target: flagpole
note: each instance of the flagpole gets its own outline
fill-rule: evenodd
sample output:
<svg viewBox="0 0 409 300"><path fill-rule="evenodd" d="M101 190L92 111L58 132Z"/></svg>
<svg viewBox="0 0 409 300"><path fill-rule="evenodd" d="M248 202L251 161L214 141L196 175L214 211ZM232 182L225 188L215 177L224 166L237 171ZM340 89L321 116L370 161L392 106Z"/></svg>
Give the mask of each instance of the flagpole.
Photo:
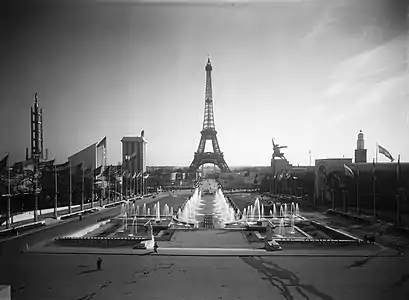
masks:
<svg viewBox="0 0 409 300"><path fill-rule="evenodd" d="M373 173L373 216L376 220L376 185L375 168L375 160L374 158Z"/></svg>
<svg viewBox="0 0 409 300"><path fill-rule="evenodd" d="M37 212L38 210L38 202L37 185L37 169L38 163L37 165L38 159L38 154L34 154L34 220L32 221L37 222L38 220Z"/></svg>
<svg viewBox="0 0 409 300"><path fill-rule="evenodd" d="M123 178L124 180L123 171L123 162L121 165L121 198L120 200L124 199L123 198Z"/></svg>
<svg viewBox="0 0 409 300"><path fill-rule="evenodd" d="M397 192L396 196L397 206L396 225L398 228L400 225L400 155L398 155L397 175Z"/></svg>
<svg viewBox="0 0 409 300"><path fill-rule="evenodd" d="M378 143L376 143L376 163L378 163L378 151L379 147Z"/></svg>
<svg viewBox="0 0 409 300"><path fill-rule="evenodd" d="M81 197L80 210L83 211L84 207L84 195L85 181L83 180L85 180L84 176L85 178L84 167L82 170L82 190Z"/></svg>
<svg viewBox="0 0 409 300"><path fill-rule="evenodd" d="M136 194L139 195L138 187L139 173L138 174L136 178Z"/></svg>
<svg viewBox="0 0 409 300"><path fill-rule="evenodd" d="M90 175L92 175L91 186L91 208L93 208L94 202L95 198L94 200L94 174L95 176L94 171L95 173L94 169L91 169L92 174Z"/></svg>
<svg viewBox="0 0 409 300"><path fill-rule="evenodd" d="M57 219L58 215L58 177L56 165L55 166L54 170L55 172L55 189L54 206L54 218Z"/></svg>
<svg viewBox="0 0 409 300"><path fill-rule="evenodd" d="M360 173L358 169L357 171L357 177L356 194L356 211L357 215L360 215L359 204L359 179Z"/></svg>
<svg viewBox="0 0 409 300"><path fill-rule="evenodd" d="M7 158L8 174L8 187L7 204L6 227L7 229L10 228L11 218L11 185L10 164L9 157Z"/></svg>
<svg viewBox="0 0 409 300"><path fill-rule="evenodd" d="M70 160L69 165L69 203L68 212L69 214L72 213L72 173L71 166L72 168L71 162Z"/></svg>
<svg viewBox="0 0 409 300"><path fill-rule="evenodd" d="M109 166L108 173L108 203L110 203L110 171L111 171Z"/></svg>

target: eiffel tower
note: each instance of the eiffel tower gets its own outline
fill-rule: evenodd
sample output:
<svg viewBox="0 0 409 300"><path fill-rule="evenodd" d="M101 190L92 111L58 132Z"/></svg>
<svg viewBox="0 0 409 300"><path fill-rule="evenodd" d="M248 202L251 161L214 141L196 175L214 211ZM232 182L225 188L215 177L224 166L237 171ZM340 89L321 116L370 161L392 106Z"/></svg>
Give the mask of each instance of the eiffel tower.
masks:
<svg viewBox="0 0 409 300"><path fill-rule="evenodd" d="M202 165L210 163L215 165L219 167L222 172L226 172L230 173L230 169L225 161L218 142L217 137L217 132L215 129L214 115L213 108L212 91L211 74L212 68L211 63L208 57L208 61L205 67L206 75L205 109L204 114L203 130L201 132L201 137L197 152L195 152L193 161L190 166L190 170L196 170ZM208 140L212 140L213 152L205 152L205 145Z"/></svg>

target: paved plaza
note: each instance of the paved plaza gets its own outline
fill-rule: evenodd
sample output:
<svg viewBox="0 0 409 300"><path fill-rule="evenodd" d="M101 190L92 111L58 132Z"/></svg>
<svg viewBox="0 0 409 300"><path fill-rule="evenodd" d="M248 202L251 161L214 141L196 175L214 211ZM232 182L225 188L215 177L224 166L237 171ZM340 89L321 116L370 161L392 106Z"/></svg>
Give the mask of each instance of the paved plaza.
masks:
<svg viewBox="0 0 409 300"><path fill-rule="evenodd" d="M409 274L407 268L409 262L406 257L373 258L293 257L180 257L157 256L153 254L142 256L105 255L101 272L96 270L96 255L51 255L25 254L12 261L2 261L1 269L9 272L1 272L0 279L2 283L12 284L13 292L13 299L73 299L77 300L94 299L279 299L408 299L408 282Z"/></svg>
<svg viewBox="0 0 409 300"><path fill-rule="evenodd" d="M59 251L46 252L40 243L93 224L100 218L120 213L121 208L117 207L84 217L81 222L74 220L19 238L0 243L0 284L8 284L12 286L12 299L70 300L123 299L315 299L409 299L409 253L399 257L393 250L378 246L331 249L321 248L314 249L287 247L278 252L268 252L262 249L262 243L248 244L240 231L218 230L185 230L177 231L169 242L160 242L157 254L150 250L116 249L69 247L59 247ZM210 213L212 195L204 195L205 205L201 206L204 214ZM140 204L146 203L152 204L159 199L164 199L166 194L160 197L141 200ZM20 251L26 242L33 246L25 254ZM102 270L97 270L96 261L99 256L103 259Z"/></svg>

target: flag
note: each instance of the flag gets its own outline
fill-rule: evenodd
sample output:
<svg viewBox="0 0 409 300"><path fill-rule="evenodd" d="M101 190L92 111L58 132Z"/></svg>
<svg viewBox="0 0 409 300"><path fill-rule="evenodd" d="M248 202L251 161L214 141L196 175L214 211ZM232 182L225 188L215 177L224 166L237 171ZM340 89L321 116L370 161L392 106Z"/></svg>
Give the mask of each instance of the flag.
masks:
<svg viewBox="0 0 409 300"><path fill-rule="evenodd" d="M391 154L390 154L388 150L387 150L383 147L379 145L378 144L378 149L379 153L383 154L386 157L391 160L392 163L394 160L394 159Z"/></svg>
<svg viewBox="0 0 409 300"><path fill-rule="evenodd" d="M352 169L348 166L345 163L344 165L344 169L345 175L349 177L354 178L354 173Z"/></svg>
<svg viewBox="0 0 409 300"><path fill-rule="evenodd" d="M134 152L134 153L127 155L125 155L125 160L129 160L137 156L137 152Z"/></svg>
<svg viewBox="0 0 409 300"><path fill-rule="evenodd" d="M143 172L143 179L145 179L149 177L149 175L146 171L144 174Z"/></svg>
<svg viewBox="0 0 409 300"><path fill-rule="evenodd" d="M92 167L90 167L84 170L84 177L91 177L92 173Z"/></svg>
<svg viewBox="0 0 409 300"><path fill-rule="evenodd" d="M102 176L107 177L111 174L111 172L112 166L105 166L105 167L102 173ZM101 168L102 170L102 166L101 164Z"/></svg>
<svg viewBox="0 0 409 300"><path fill-rule="evenodd" d="M137 174L136 171L132 177L132 179L135 179L137 176Z"/></svg>
<svg viewBox="0 0 409 300"><path fill-rule="evenodd" d="M97 177L101 175L102 169L102 165L100 166L95 169L94 170L94 177Z"/></svg>
<svg viewBox="0 0 409 300"><path fill-rule="evenodd" d="M138 173L137 178L140 178L143 174L142 170L141 172Z"/></svg>
<svg viewBox="0 0 409 300"><path fill-rule="evenodd" d="M97 144L97 148L102 147L104 147L105 149L106 145L106 136Z"/></svg>
<svg viewBox="0 0 409 300"><path fill-rule="evenodd" d="M9 154L7 154L0 162L0 172L1 172L7 168L8 158L9 158Z"/></svg>

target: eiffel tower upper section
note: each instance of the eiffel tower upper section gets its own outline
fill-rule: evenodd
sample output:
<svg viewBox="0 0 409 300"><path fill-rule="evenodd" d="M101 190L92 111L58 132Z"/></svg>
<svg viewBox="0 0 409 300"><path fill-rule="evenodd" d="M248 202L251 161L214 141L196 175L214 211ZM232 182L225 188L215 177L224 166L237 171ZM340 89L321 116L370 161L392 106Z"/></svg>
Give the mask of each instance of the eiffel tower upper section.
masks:
<svg viewBox="0 0 409 300"><path fill-rule="evenodd" d="M206 81L205 102L205 107L204 116L203 127L203 131L208 130L215 131L215 126L214 117L213 106L212 85L211 74L212 68L211 63L209 57L205 68L206 72Z"/></svg>
<svg viewBox="0 0 409 300"><path fill-rule="evenodd" d="M225 161L218 142L217 137L217 132L215 126L213 108L212 85L211 74L212 68L211 63L209 58L205 67L206 75L205 107L204 115L203 128L201 132L201 138L199 144L198 149L195 153L193 161L190 167L192 169L198 169L201 165L209 163L214 164L218 166L222 172L231 172ZM208 140L212 142L213 152L205 152L205 145Z"/></svg>

